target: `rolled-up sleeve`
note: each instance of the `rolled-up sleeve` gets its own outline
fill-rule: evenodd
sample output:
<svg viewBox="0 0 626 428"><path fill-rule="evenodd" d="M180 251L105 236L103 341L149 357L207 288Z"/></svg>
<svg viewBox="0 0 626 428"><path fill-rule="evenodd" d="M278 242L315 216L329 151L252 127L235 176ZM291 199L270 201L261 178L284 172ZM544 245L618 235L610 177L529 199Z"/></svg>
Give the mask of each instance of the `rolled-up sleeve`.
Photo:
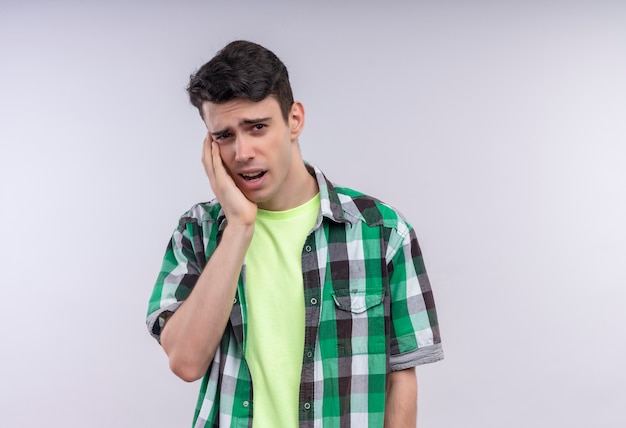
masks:
<svg viewBox="0 0 626 428"><path fill-rule="evenodd" d="M443 352L435 303L431 287L415 232L407 223L400 223L396 234L391 237L389 244L389 255L391 259L388 268L390 274L391 314L392 334L390 342L390 364L391 370L399 370L443 359Z"/></svg>
<svg viewBox="0 0 626 428"><path fill-rule="evenodd" d="M210 211L216 212L219 206L198 204L191 209L180 218L178 226L174 231L167 246L160 271L156 281L149 301L146 321L149 332L159 343L162 329L168 316L175 312L189 295L194 287L207 260L206 253L207 249L214 248L218 229Z"/></svg>

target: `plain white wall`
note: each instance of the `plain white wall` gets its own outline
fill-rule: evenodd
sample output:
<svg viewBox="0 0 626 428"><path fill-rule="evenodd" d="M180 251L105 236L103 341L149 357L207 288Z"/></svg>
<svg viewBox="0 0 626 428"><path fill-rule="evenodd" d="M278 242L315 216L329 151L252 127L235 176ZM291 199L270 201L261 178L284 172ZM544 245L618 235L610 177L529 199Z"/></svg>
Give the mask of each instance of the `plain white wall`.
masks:
<svg viewBox="0 0 626 428"><path fill-rule="evenodd" d="M331 179L375 195L400 209L416 227L435 291L446 355L445 361L420 368L420 427L615 427L624 423L626 340L625 289L626 195L626 3L619 1L379 1L310 2L284 1L160 1L58 2L3 0L0 7L0 260L3 303L0 312L0 425L8 427L60 426L189 427L199 384L186 384L170 374L164 354L143 325L147 303L167 241L179 215L193 203L213 197L199 161L204 128L183 92L190 74L229 41L243 37L265 44L286 62L296 95L307 108L307 123L301 142L305 157L325 170Z"/></svg>

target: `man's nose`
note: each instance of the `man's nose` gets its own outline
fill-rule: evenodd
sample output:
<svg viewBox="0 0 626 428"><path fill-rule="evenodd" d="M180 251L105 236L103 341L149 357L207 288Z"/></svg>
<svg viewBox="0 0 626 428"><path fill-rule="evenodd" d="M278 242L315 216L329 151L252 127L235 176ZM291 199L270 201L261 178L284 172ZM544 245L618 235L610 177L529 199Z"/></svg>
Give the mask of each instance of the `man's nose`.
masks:
<svg viewBox="0 0 626 428"><path fill-rule="evenodd" d="M253 143L249 136L243 135L238 135L235 144L235 160L238 162L245 162L250 160L254 158L254 150Z"/></svg>

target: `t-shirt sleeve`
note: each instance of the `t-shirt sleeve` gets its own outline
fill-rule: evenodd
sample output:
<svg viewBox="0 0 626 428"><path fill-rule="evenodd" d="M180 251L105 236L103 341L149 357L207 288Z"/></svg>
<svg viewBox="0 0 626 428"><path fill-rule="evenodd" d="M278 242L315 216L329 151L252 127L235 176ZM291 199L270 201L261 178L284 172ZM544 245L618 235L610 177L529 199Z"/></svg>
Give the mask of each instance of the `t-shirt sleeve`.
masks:
<svg viewBox="0 0 626 428"><path fill-rule="evenodd" d="M401 223L394 238L390 242L391 260L388 267L390 274L391 316L390 370L399 370L443 359L443 353L435 304L431 287L415 232L410 226Z"/></svg>
<svg viewBox="0 0 626 428"><path fill-rule="evenodd" d="M173 233L164 255L160 272L158 276L149 302L146 321L149 332L159 343L162 329L167 318L174 312L190 294L206 262L202 233L202 227L196 219L183 216L180 221L179 225Z"/></svg>

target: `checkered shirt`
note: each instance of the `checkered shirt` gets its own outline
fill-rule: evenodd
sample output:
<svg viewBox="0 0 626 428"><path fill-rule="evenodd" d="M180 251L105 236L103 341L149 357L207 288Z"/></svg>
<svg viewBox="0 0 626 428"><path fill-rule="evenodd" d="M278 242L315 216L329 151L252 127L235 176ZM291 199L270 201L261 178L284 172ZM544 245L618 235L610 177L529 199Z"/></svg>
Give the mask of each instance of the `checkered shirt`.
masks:
<svg viewBox="0 0 626 428"><path fill-rule="evenodd" d="M305 335L298 408L300 427L383 427L387 376L389 372L441 360L443 356L434 300L415 232L399 213L384 203L350 189L336 187L315 167L307 165L309 172L316 177L319 186L321 205L316 225L306 239L302 252L302 265L305 303ZM214 358L202 381L193 422L193 427L251 427L253 414L253 387L243 351L246 336L245 267L244 263L229 321ZM226 225L224 214L216 200L196 205L182 216L167 248L161 269L149 303L147 322L150 333L158 340L166 317L175 311L190 294L204 266L215 250Z"/></svg>

